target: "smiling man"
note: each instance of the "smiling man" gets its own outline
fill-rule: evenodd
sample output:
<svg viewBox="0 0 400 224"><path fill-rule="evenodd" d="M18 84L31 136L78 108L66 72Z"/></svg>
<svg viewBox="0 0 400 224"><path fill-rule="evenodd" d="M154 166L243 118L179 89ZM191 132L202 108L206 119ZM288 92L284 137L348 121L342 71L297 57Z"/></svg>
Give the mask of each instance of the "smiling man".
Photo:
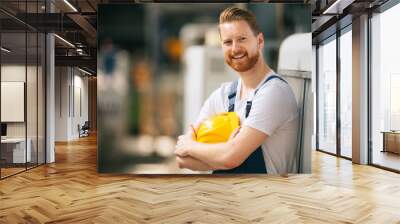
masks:
<svg viewBox="0 0 400 224"><path fill-rule="evenodd" d="M178 167L196 170L213 170L213 173L258 173L283 174L295 172L295 157L298 123L297 105L294 94L285 80L274 72L266 63L263 56L264 37L257 24L255 16L248 10L232 7L226 9L220 14L219 23L220 37L226 63L238 73L239 77L237 81L222 84L220 88L214 91L204 104L195 125L194 129L204 120L214 115L229 111L235 111L240 118L241 129L236 131L227 142L211 144L197 142L193 140L194 130L184 135L179 136L175 151Z"/></svg>

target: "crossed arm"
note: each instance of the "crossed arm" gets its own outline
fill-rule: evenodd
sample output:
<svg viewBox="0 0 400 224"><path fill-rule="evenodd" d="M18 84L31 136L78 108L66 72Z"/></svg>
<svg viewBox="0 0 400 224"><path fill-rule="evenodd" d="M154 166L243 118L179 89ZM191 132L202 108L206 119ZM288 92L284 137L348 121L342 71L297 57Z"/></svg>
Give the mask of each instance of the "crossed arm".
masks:
<svg viewBox="0 0 400 224"><path fill-rule="evenodd" d="M267 139L268 135L256 129L244 125L237 134L226 142L213 144L197 142L193 140L193 132L189 132L188 134L179 136L175 152L177 159L178 166L181 168L186 168L194 170L199 170L203 171L208 170L219 170L235 168L245 161L250 155L254 151Z"/></svg>

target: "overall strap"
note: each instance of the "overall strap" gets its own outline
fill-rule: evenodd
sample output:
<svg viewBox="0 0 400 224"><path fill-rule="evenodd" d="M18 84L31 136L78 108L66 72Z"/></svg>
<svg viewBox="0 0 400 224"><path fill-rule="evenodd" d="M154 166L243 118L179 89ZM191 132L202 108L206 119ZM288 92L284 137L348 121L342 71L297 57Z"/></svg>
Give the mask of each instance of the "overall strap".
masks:
<svg viewBox="0 0 400 224"><path fill-rule="evenodd" d="M235 102L236 93L237 93L238 80L236 80L231 84L229 93L228 98L228 112L234 112Z"/></svg>
<svg viewBox="0 0 400 224"><path fill-rule="evenodd" d="M284 79L276 75L271 75L264 81L260 87L261 89L261 86L262 86L269 81L276 78L279 79L284 82L287 83ZM246 111L245 118L247 118L251 109L252 105L252 101L247 101L246 104ZM259 88L255 90L254 95L254 97L257 93L259 89Z"/></svg>
<svg viewBox="0 0 400 224"><path fill-rule="evenodd" d="M227 170L216 170L212 172L215 174L227 174L250 173L267 173L263 152L262 146L259 146L242 164L235 168ZM229 110L230 112L234 111L234 105L236 93L236 89L239 81L236 81L231 84L230 92L228 97L229 103ZM266 79L262 85L274 78L278 78L286 83L286 81L279 77L280 76L272 75ZM252 102L252 101L247 101L246 108L246 119L250 111ZM257 93L258 89L254 92Z"/></svg>

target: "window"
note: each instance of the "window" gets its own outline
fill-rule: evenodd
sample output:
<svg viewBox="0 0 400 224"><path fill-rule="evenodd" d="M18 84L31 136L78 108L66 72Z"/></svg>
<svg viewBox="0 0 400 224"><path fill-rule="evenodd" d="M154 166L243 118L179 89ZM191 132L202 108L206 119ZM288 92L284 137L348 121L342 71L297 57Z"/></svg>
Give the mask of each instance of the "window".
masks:
<svg viewBox="0 0 400 224"><path fill-rule="evenodd" d="M400 45L398 41L400 37L400 32L393 27L398 27L398 21L400 21L400 4L399 4L379 14L374 15L371 19L372 39L371 60L372 60L371 83L371 120L372 160L372 164L381 166L396 170L400 170L400 83L400 66L398 54L400 51Z"/></svg>
<svg viewBox="0 0 400 224"><path fill-rule="evenodd" d="M350 29L349 31L345 33L340 36L340 137L340 154L345 157L352 158L352 33Z"/></svg>
<svg viewBox="0 0 400 224"><path fill-rule="evenodd" d="M318 51L318 134L318 141L317 145L318 149L324 151L332 153L336 153L336 41L335 39L324 44L319 46Z"/></svg>

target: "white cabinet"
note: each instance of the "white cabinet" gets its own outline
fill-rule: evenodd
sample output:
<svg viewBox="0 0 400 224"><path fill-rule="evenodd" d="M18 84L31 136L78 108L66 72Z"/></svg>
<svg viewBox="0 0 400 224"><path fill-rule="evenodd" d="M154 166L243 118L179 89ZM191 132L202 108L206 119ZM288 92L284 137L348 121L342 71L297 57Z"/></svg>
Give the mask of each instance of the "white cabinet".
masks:
<svg viewBox="0 0 400 224"><path fill-rule="evenodd" d="M184 74L184 127L187 128L195 121L205 100L210 96L212 92L220 87L222 83L232 81L239 78L238 74L233 71L229 66L227 66L224 60L223 50L217 47L191 46L186 49L184 57L184 63L185 67Z"/></svg>

